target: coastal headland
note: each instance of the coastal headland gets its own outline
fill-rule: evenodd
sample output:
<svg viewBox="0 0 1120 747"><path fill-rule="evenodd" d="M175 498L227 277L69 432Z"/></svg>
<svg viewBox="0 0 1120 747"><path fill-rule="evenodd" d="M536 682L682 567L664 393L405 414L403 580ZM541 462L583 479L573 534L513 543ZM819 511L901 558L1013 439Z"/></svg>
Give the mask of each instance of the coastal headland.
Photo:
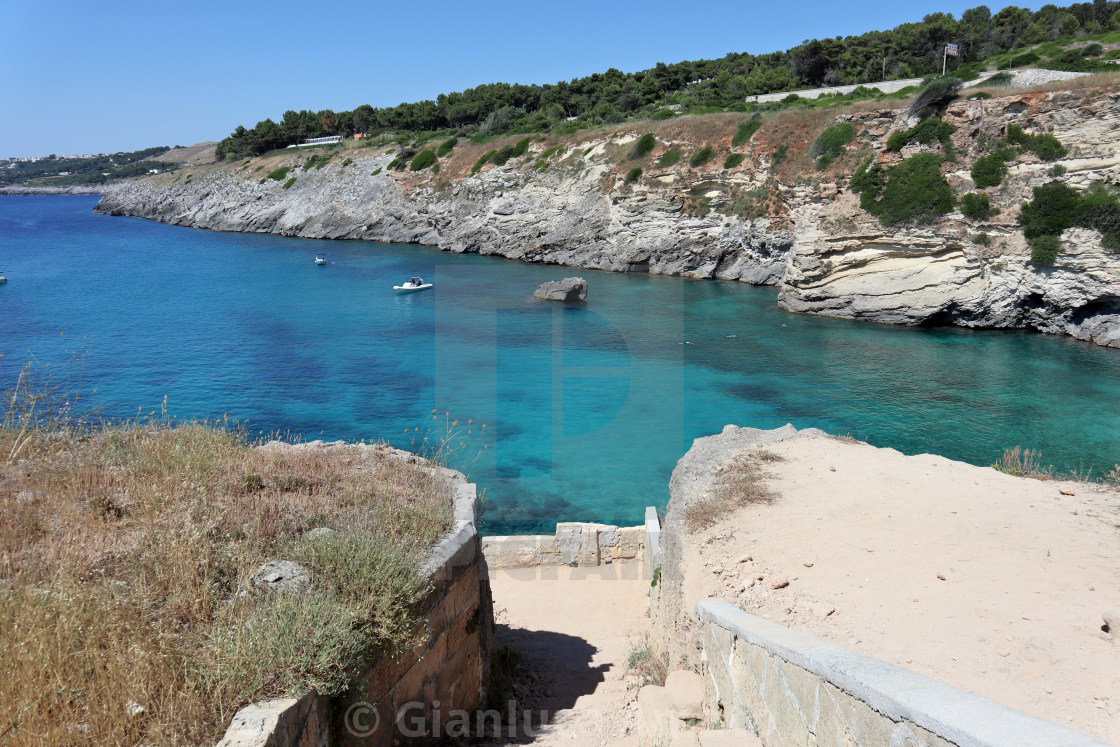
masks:
<svg viewBox="0 0 1120 747"><path fill-rule="evenodd" d="M779 288L778 304L790 311L905 325L949 324L977 328L1027 329L1072 336L1107 346L1120 347L1120 257L1097 229L1066 227L1048 246L1054 255L1040 262L1019 218L1037 188L1055 184L1086 195L1094 184L1112 184L1120 171L1120 101L1091 77L1010 93L1001 91L948 104L935 133L902 106L879 101L837 109L789 110L761 116L723 113L601 127L569 136L506 136L474 144L462 140L434 165L412 171L399 145L353 142L318 151L280 150L255 158L208 164L107 187L97 211L208 229L319 238L411 243L527 261L616 271L727 279ZM886 211L890 190L877 203L854 191L852 178L863 172L921 166L932 157L951 197L952 207L894 223L867 210ZM1057 140L1060 156L1035 146L1043 134ZM493 152L522 152L493 164ZM832 148L827 164L816 153ZM1008 160L992 166L993 152Z"/></svg>

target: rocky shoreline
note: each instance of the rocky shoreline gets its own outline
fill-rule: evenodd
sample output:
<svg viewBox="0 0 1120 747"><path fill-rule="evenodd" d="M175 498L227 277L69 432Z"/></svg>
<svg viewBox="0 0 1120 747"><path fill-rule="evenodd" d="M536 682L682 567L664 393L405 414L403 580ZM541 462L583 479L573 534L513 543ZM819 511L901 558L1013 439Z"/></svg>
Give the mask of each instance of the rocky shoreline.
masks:
<svg viewBox="0 0 1120 747"><path fill-rule="evenodd" d="M1063 235L1063 252L1053 267L1035 268L1017 222L1018 205L1030 198L1032 188L1057 178L1079 189L1094 181L1120 183L1120 96L1070 91L1026 94L953 104L944 119L957 127L947 177L958 195L973 188L968 171L984 138L997 137L1011 121L1035 131L1051 131L1070 148L1062 176L1030 155L1014 166L1002 187L988 192L1002 213L978 224L955 211L928 228L886 228L860 208L843 172L773 173L771 145L789 134L763 128L746 150L743 168L722 169L718 159L694 169L684 164L659 168L655 159L670 148L686 153L698 145L684 124L661 128L645 174L632 185L619 177L631 166L624 154L637 135L632 127L570 143L563 155L546 162L549 142L532 143L527 158L469 173L471 151L448 162L444 175L389 171L394 152L350 148L348 158L314 167L299 163L301 156L280 154L249 162L202 167L185 177L166 175L108 187L96 211L215 230L268 233L287 236L424 244L447 251L603 270L725 279L779 287L779 304L789 311L895 324L1038 330L1120 348L1120 255L1102 248L1097 232L1073 228ZM881 149L889 132L917 123L900 110L842 112L836 119L853 123L860 134L855 145L887 159L904 157L931 147L915 144L894 155ZM753 220L735 207L744 194L775 194ZM732 152L733 122L716 145ZM288 183L266 177L272 170L287 166ZM976 242L977 230L988 234L987 243Z"/></svg>

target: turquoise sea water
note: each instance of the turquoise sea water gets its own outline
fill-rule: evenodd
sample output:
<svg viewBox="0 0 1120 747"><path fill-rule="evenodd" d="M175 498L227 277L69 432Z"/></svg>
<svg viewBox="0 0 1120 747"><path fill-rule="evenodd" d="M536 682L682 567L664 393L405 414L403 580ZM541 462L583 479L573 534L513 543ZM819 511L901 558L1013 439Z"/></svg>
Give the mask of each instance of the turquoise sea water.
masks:
<svg viewBox="0 0 1120 747"><path fill-rule="evenodd" d="M1102 468L1120 462L1120 352L1037 334L901 328L793 315L776 308L776 290L723 282L606 273L449 254L422 247L216 233L91 213L96 197L0 197L0 272L10 279L0 290L0 387L8 389L29 357L62 363L68 350L86 349L84 385L107 415L128 416L160 409L164 396L177 420L228 417L246 424L253 435L283 430L310 439L385 439L406 448L428 436L451 433L456 458L486 493L486 528L493 533L547 530L559 519L639 524L643 506L666 503L671 469L693 440L731 423L768 428L790 423L855 436L909 453L929 452L988 465L1009 445L1035 446L1059 469ZM575 273L589 280L588 303L569 307L533 301L536 284ZM433 291L397 297L390 288L416 273L435 280ZM326 252L333 264L314 266L317 252Z"/></svg>

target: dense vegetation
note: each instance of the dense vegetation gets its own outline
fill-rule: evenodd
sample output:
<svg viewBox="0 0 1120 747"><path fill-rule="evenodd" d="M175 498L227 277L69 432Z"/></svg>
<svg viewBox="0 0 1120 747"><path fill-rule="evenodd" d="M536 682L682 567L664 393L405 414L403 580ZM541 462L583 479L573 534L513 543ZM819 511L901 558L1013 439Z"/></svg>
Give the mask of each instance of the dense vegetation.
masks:
<svg viewBox="0 0 1120 747"><path fill-rule="evenodd" d="M1052 265L1060 250L1060 236L1067 228L1078 227L1090 228L1102 232L1102 246L1120 253L1120 202L1115 194L1099 182L1083 194L1063 183L1053 182L1033 189L1033 200L1023 204L1019 221L1032 249L1032 262L1037 265Z"/></svg>
<svg viewBox="0 0 1120 747"><path fill-rule="evenodd" d="M893 151L899 151L904 147L912 143L931 144L938 141L944 149L949 147L951 135L957 130L953 125L936 117L931 117L923 120L916 126L907 130L899 130L892 133L887 142L886 149Z"/></svg>
<svg viewBox="0 0 1120 747"><path fill-rule="evenodd" d="M732 53L719 59L677 62L631 73L611 69L582 78L545 85L493 83L423 101L382 108L363 105L351 111L287 111L279 123L266 119L252 128L238 127L218 148L219 159L256 155L314 136L360 133L420 133L450 130L483 137L509 132L541 132L568 133L591 125L635 119L673 117L673 110L700 112L721 109L747 110L746 96L820 85L872 83L883 79L927 76L940 72L944 43L959 43L962 56L950 59L950 69L963 79L974 75L981 61L999 57L998 63L1010 63L1026 54L1026 46L1051 44L1120 28L1120 1L1096 0L1062 8L1049 4L1037 11L1011 6L993 14L987 6L972 7L958 19L947 13L932 13L915 23L849 37L811 40L791 49L764 54ZM1044 49L1050 66L1100 66L1090 45L1079 50Z"/></svg>
<svg viewBox="0 0 1120 747"><path fill-rule="evenodd" d="M138 176L148 173L150 169L171 170L178 168L178 164L146 160L170 150L167 146L144 149L138 151L90 156L58 157L53 155L34 161L0 161L0 186L20 185L43 186L68 186L101 184L116 180Z"/></svg>
<svg viewBox="0 0 1120 747"><path fill-rule="evenodd" d="M878 217L885 226L912 223L920 224L929 223L952 210L955 204L955 198L950 186L941 173L942 157L932 153L920 153L904 160L896 166L885 169L870 159L861 166L852 177L851 189L861 195L861 208Z"/></svg>

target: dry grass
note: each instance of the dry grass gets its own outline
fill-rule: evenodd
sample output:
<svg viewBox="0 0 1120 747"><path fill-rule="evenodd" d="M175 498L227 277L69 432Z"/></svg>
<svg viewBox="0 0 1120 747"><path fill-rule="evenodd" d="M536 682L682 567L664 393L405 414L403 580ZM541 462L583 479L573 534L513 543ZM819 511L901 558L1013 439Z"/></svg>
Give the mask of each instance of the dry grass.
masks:
<svg viewBox="0 0 1120 747"><path fill-rule="evenodd" d="M640 677L642 686L649 685L664 686L668 673L668 656L655 652L648 635L639 640L632 641L627 654L627 669Z"/></svg>
<svg viewBox="0 0 1120 747"><path fill-rule="evenodd" d="M701 531L714 525L736 510L749 505L773 503L779 496L763 482L767 476L761 469L764 464L785 461L782 456L767 450L752 450L742 454L720 469L713 484L704 497L686 507L684 512L686 527L689 532Z"/></svg>
<svg viewBox="0 0 1120 747"><path fill-rule="evenodd" d="M84 431L0 428L0 459L28 439L17 457L0 466L0 744L214 743L237 708L249 701L315 684L328 690L346 689L352 669L390 647L408 645L417 623L408 606L425 592L415 568L425 551L450 523L450 491L428 470L395 457L386 447L316 447L247 448L235 433L204 425L136 425ZM312 591L301 595L240 595L249 573L265 561L293 559L312 569ZM319 526L338 530L313 539L306 532Z"/></svg>
<svg viewBox="0 0 1120 747"><path fill-rule="evenodd" d="M1029 449L1023 449L1018 445L1006 450L993 466L997 470L1016 476L1047 480L1053 479L1053 467L1041 464L1041 451Z"/></svg>

